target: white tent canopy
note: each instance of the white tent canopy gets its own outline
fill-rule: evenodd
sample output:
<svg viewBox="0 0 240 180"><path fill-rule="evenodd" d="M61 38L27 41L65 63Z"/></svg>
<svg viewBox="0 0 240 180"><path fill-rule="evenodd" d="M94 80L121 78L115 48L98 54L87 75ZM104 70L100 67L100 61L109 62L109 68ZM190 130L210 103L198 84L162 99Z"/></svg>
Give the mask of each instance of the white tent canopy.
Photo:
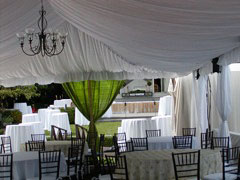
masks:
<svg viewBox="0 0 240 180"><path fill-rule="evenodd" d="M27 28L35 26L39 16L40 0L0 0L0 84L5 86L26 85L36 83L45 84L53 82L79 81L89 79L97 80L112 79L136 79L160 77L173 77L185 75L199 68L209 66L212 59L221 55L221 60L226 64L239 61L240 10L240 0L218 1L204 0L200 1L150 0L80 0L44 0L44 6L47 11L48 28L59 29L68 33L66 48L61 55L51 58L38 56L34 57L29 57L23 54L17 41L16 34Z"/></svg>

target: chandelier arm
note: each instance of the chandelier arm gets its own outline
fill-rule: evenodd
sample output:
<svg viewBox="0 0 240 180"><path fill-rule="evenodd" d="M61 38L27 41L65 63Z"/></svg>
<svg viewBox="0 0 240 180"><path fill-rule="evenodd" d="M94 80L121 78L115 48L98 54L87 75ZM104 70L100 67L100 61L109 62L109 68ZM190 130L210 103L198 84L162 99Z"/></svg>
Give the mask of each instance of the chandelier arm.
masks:
<svg viewBox="0 0 240 180"><path fill-rule="evenodd" d="M64 47L64 43L62 43L62 47L60 51L59 52L54 54L54 55L58 55L63 51L65 46Z"/></svg>
<svg viewBox="0 0 240 180"><path fill-rule="evenodd" d="M51 48L48 47L50 46L46 46L45 52L47 52L45 53L50 55L55 53L51 53L54 52L56 48L53 47L55 46L51 46Z"/></svg>
<svg viewBox="0 0 240 180"><path fill-rule="evenodd" d="M29 56L35 56L37 54L33 52L33 54L30 54L25 51L22 45L21 48L24 54L28 55Z"/></svg>
<svg viewBox="0 0 240 180"><path fill-rule="evenodd" d="M32 43L30 43L30 49L35 55L38 54L39 54L39 46L32 47Z"/></svg>

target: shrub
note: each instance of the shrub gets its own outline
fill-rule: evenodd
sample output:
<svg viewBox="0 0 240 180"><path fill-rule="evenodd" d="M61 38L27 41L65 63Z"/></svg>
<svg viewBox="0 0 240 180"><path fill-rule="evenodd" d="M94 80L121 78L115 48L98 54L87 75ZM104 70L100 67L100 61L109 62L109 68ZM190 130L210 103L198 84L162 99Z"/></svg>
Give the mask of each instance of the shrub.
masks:
<svg viewBox="0 0 240 180"><path fill-rule="evenodd" d="M22 113L18 110L12 110L11 112L11 116L13 119L13 124L18 124L22 122Z"/></svg>
<svg viewBox="0 0 240 180"><path fill-rule="evenodd" d="M70 124L75 124L75 108L73 107L67 107L66 109L62 108L60 110L61 112L65 112L68 113L69 120Z"/></svg>
<svg viewBox="0 0 240 180"><path fill-rule="evenodd" d="M112 136L105 136L104 141L104 147L112 147L113 145Z"/></svg>
<svg viewBox="0 0 240 180"><path fill-rule="evenodd" d="M1 123L0 125L2 129L4 127L8 124L18 124L22 122L22 113L18 110L1 109L0 109Z"/></svg>
<svg viewBox="0 0 240 180"><path fill-rule="evenodd" d="M0 135L3 135L4 133L4 129L0 129Z"/></svg>

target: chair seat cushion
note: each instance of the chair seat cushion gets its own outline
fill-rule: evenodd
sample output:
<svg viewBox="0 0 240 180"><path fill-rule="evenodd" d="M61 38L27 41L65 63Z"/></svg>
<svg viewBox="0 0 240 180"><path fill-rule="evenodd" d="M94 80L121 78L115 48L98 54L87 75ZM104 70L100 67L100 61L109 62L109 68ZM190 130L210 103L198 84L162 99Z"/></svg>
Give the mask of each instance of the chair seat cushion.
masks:
<svg viewBox="0 0 240 180"><path fill-rule="evenodd" d="M221 173L214 173L216 174L211 174L204 177L204 180L222 180L223 178L223 174ZM238 176L234 174L230 174L226 173L225 175L225 179L228 180L235 180L237 177Z"/></svg>

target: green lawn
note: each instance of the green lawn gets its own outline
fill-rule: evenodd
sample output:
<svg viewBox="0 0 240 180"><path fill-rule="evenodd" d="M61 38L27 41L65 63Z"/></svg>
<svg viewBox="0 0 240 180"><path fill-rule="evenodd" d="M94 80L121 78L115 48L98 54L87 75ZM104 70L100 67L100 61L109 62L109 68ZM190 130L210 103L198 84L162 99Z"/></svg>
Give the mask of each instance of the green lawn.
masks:
<svg viewBox="0 0 240 180"><path fill-rule="evenodd" d="M113 136L115 132L116 133L117 133L118 127L122 126L121 125L121 122L97 122L96 125L98 132L98 134L102 134L109 135ZM71 130L74 137L76 133L75 130L75 125L73 124L71 124ZM49 131L45 131L46 136L50 136L50 135ZM88 126L84 126L84 127L88 129Z"/></svg>

